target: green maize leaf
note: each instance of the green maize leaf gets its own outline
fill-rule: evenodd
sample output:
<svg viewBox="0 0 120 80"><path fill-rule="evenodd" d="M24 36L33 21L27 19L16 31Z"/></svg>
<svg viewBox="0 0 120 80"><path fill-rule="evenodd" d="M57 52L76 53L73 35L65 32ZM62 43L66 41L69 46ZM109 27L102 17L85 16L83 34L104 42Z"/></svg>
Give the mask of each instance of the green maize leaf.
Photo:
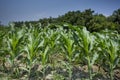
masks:
<svg viewBox="0 0 120 80"><path fill-rule="evenodd" d="M94 53L93 57L91 61L91 65L93 65L99 56L97 53Z"/></svg>

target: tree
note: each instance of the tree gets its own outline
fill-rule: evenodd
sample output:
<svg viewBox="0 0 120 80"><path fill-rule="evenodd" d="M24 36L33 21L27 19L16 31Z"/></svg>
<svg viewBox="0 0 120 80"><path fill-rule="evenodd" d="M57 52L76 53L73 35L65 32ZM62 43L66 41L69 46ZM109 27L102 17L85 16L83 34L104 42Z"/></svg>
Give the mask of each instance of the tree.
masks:
<svg viewBox="0 0 120 80"><path fill-rule="evenodd" d="M88 27L89 27L90 20L94 17L93 16L94 11L90 9L86 9L83 13L83 19L85 19L85 26Z"/></svg>
<svg viewBox="0 0 120 80"><path fill-rule="evenodd" d="M111 16L109 18L110 21L114 23L115 23L116 27L116 31L117 29L120 33L120 8L116 10L115 10Z"/></svg>
<svg viewBox="0 0 120 80"><path fill-rule="evenodd" d="M93 32L94 31L99 31L108 27L104 26L106 25L107 21L106 17L104 15L100 14L95 14L89 22L88 25L88 27L87 27L89 31Z"/></svg>
<svg viewBox="0 0 120 80"><path fill-rule="evenodd" d="M115 24L120 24L120 9L116 10L115 10L112 15L112 18L113 22L117 23Z"/></svg>

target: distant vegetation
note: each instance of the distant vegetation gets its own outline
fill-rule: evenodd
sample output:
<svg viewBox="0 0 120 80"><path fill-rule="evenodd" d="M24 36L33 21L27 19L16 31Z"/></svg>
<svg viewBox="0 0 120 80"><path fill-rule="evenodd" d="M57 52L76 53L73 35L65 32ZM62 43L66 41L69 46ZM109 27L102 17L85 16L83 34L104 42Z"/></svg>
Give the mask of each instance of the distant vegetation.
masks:
<svg viewBox="0 0 120 80"><path fill-rule="evenodd" d="M37 25L35 24L40 23L42 23L40 24L44 27L50 24L59 24L68 23L72 25L81 26L85 26L90 32L94 32L95 30L95 32L106 29L115 30L117 30L120 34L120 9L114 11L112 15L108 16L107 17L102 14L96 13L94 13L94 11L90 9L87 9L82 12L80 11L70 11L67 13L56 18L51 18L53 17L48 18L44 18L39 20L40 21L36 21L20 22L14 22L16 27L21 27L21 24L22 26L24 22L26 25L29 25L29 23Z"/></svg>
<svg viewBox="0 0 120 80"><path fill-rule="evenodd" d="M102 15L104 14L95 13L94 10L88 9L87 9L83 11L82 12L78 10L79 11L70 11L63 15L60 15L60 16L56 18L52 18L52 17L40 19L37 21L27 21L13 22L15 25L15 27L21 27L24 23L27 27L30 24L36 25L40 23L41 23L42 27L45 27L49 25L49 24L53 24L53 26L50 27L54 27L54 23L55 24L56 24L60 25L64 23L68 23L75 26L85 26L87 29L88 30L91 32L96 32L107 29L112 30L117 30L120 34L120 9L115 10L112 14L113 15L108 16ZM3 28L1 24L1 21L0 24L0 28ZM0 30L4 30L2 29L0 29Z"/></svg>

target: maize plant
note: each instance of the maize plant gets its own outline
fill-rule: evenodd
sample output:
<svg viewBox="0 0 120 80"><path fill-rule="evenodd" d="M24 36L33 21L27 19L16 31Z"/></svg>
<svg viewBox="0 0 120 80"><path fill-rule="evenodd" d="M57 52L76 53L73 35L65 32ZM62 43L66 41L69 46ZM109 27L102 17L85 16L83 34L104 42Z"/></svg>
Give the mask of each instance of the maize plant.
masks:
<svg viewBox="0 0 120 80"><path fill-rule="evenodd" d="M0 31L0 62L3 62L1 63L0 64L2 64L3 69L5 69L5 59L6 55L5 50L6 45L5 44L5 35L6 37L5 32Z"/></svg>
<svg viewBox="0 0 120 80"><path fill-rule="evenodd" d="M39 54L39 50L43 44L44 42L41 38L41 34L38 32L40 32L40 28L37 28L30 26L31 27L27 29L27 32L25 36L26 38L26 43L24 49L23 48L24 52L28 53L27 54L27 59L26 63L27 61L27 66L26 67L28 68L25 69L26 68L21 68L23 69L27 70L29 74L29 77L31 73L31 69L34 65L37 59L37 55Z"/></svg>
<svg viewBox="0 0 120 80"><path fill-rule="evenodd" d="M72 63L74 59L75 61L75 54L76 56L75 51L75 47L73 38L71 32L70 31L67 33L61 33L63 41L62 39L62 45L63 51L67 60L68 60L69 64L68 66L69 66L68 70L69 68L69 76L70 80L72 79Z"/></svg>
<svg viewBox="0 0 120 80"><path fill-rule="evenodd" d="M95 62L95 61L98 57L100 55L96 54L98 53L94 51L93 53L95 41L94 38L95 37L88 32L90 31L87 31L85 27L82 29L82 30L78 28L74 29L76 30L78 34L75 34L78 36L79 40L78 44L79 42L79 47L80 47L83 53L84 57L87 61L89 75L89 79L92 80L92 75L93 77L92 72L92 67Z"/></svg>
<svg viewBox="0 0 120 80"><path fill-rule="evenodd" d="M15 66L16 68L17 66L15 63L15 59L17 59L17 57L21 54L22 50L22 42L24 35L23 37L24 33L24 30L23 29L19 30L18 30L14 28L14 24L11 24L11 29L6 36L5 41L7 44L7 48L6 46L5 52L9 54L6 55L8 56L7 59L8 61L11 65L11 72L15 71L13 70Z"/></svg>
<svg viewBox="0 0 120 80"><path fill-rule="evenodd" d="M50 49L49 54L50 58L49 56L49 62L50 62L52 67L55 68L55 63L57 62L53 59L55 55L59 55L60 51L61 53L60 48L60 41L61 35L60 34L60 30L58 29L59 30L54 31L56 30L51 30L47 31L51 34L47 35L46 34L46 39L49 41L47 43Z"/></svg>
<svg viewBox="0 0 120 80"><path fill-rule="evenodd" d="M103 60L106 61L106 62L109 66L109 68L110 80L114 80L114 69L116 66L117 65L118 65L120 57L119 56L119 42L118 44L119 41L114 40L110 39L110 35L109 37L105 35L98 34L99 38L99 44L101 48L102 51L105 51L101 53L103 53L104 56L103 57L107 60Z"/></svg>
<svg viewBox="0 0 120 80"><path fill-rule="evenodd" d="M50 62L53 67L54 67L53 59L50 58L52 57L48 57L53 55L57 52L57 48L60 47L56 44L60 43L58 41L60 37L61 36L57 34L59 34L57 30L56 31L48 29L44 30L42 34L42 38L44 41L44 47L43 45L42 49L40 53L40 56L41 60L40 58L43 68L43 77L45 77L45 68L48 66L46 65L48 61Z"/></svg>
<svg viewBox="0 0 120 80"><path fill-rule="evenodd" d="M41 71L43 75L43 80L45 79L46 74L45 74L47 66L48 57L49 53L48 55L49 47L47 45L44 50L41 51L40 56L42 67L43 70Z"/></svg>
<svg viewBox="0 0 120 80"><path fill-rule="evenodd" d="M118 55L118 49L119 51L118 46L114 41L111 40L108 45L107 43L106 45L106 49L108 54L105 55L109 56L108 61L110 69L110 79L113 80L114 72L115 71L113 71L117 64L118 64L120 57Z"/></svg>
<svg viewBox="0 0 120 80"><path fill-rule="evenodd" d="M104 63L107 63L102 65L104 65L109 66L107 68L110 76L110 80L114 80L114 68L118 65L120 60L118 59L120 59L119 54L119 50L120 52L119 47L119 35L117 33L111 32L110 34L110 31L108 35L108 33L106 34L101 34L103 33L99 34L100 33L97 34L99 47L101 48L101 51L102 55L100 56L104 57L101 59L104 59ZM113 35L115 36L112 36Z"/></svg>

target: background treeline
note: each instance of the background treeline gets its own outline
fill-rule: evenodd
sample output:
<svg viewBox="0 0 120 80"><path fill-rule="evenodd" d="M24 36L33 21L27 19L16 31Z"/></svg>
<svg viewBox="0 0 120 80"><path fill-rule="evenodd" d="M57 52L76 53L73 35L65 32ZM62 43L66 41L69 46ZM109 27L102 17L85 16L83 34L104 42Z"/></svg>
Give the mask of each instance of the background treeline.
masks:
<svg viewBox="0 0 120 80"><path fill-rule="evenodd" d="M40 24L44 27L50 24L53 24L51 27L55 27L54 24L60 24L58 25L60 25L64 23L68 23L72 25L79 26L84 26L91 32L95 32L93 31L97 32L105 29L116 30L120 33L120 8L116 10L111 14L113 15L107 16L106 16L102 14L95 13L95 11L91 9L87 9L83 11L70 11L63 15L59 16L56 18L51 17L47 18L40 19L37 21L27 21L23 22L23 21L18 22L14 22L16 27L21 27L24 23L27 27L30 23L37 26L38 23L42 23Z"/></svg>

